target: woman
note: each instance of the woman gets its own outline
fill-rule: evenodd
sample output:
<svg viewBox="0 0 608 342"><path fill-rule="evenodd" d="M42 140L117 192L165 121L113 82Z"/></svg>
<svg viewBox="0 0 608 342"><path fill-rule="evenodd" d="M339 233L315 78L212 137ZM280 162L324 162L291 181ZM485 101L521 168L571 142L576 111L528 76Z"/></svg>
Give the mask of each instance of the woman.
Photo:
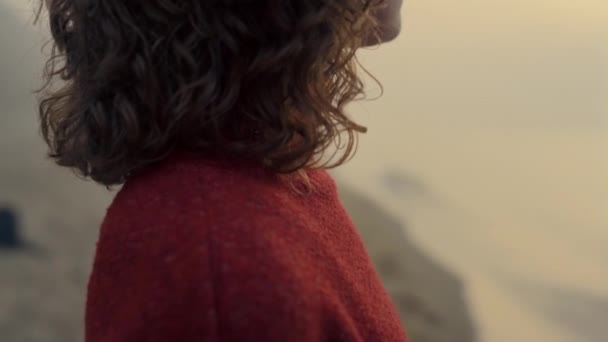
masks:
<svg viewBox="0 0 608 342"><path fill-rule="evenodd" d="M400 32L399 1L331 0L87 0L46 0L55 50L46 68L48 83L40 102L42 130L56 163L73 169L105 186L125 184L113 202L102 225L88 291L86 314L86 340L90 342L125 341L405 341L405 336L395 310L379 280L360 239L337 196L335 184L324 169L342 164L352 153L357 133L366 131L346 116L344 106L363 93L354 58L357 48L391 40ZM322 153L335 143L342 142L343 154L336 160L322 161ZM51 83L58 78L62 80L60 89Z"/></svg>

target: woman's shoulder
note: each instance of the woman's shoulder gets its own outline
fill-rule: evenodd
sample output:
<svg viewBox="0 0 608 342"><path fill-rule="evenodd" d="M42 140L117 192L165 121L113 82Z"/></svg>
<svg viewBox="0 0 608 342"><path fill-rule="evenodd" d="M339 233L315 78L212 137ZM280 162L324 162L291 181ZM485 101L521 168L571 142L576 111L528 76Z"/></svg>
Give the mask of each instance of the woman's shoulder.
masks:
<svg viewBox="0 0 608 342"><path fill-rule="evenodd" d="M273 207L311 205L315 199L337 199L337 191L335 183L329 174L324 170L305 171L288 175L279 175L251 160L240 158L230 158L222 155L179 152L173 154L161 161L131 176L117 195L112 206L116 208L134 211L145 210L182 211L188 209L200 211L204 209L229 210L241 209L253 206L259 211Z"/></svg>
<svg viewBox="0 0 608 342"><path fill-rule="evenodd" d="M135 206L154 206L167 207L178 206L183 209L203 205L209 206L215 203L224 201L223 205L230 203L253 192L260 194L270 194L281 190L278 180L262 168L252 163L241 160L230 160L217 156L213 157L191 153L175 153L160 161L130 176L114 200L113 206L131 208Z"/></svg>
<svg viewBox="0 0 608 342"><path fill-rule="evenodd" d="M297 192L281 178L245 161L230 161L187 155L176 155L130 178L119 192L108 210L101 229L100 239L125 240L125 233L131 238L143 240L159 237L154 243L166 243L168 238L207 239L210 233L215 238L247 237L243 242L275 238L280 227L306 226L312 218L307 214L316 211L316 206L323 206L332 197L331 190L309 195ZM311 174L311 179L313 186L330 187L333 182L324 171Z"/></svg>
<svg viewBox="0 0 608 342"><path fill-rule="evenodd" d="M174 160L132 178L120 191L108 211L101 228L97 248L95 265L97 269L129 268L130 263L143 263L149 268L160 270L175 262L200 262L204 260L213 260L213 264L224 267L222 274L228 277L257 277L256 265L272 270L278 276L289 278L294 276L285 263L293 259L294 251L310 251L319 249L313 237L317 215L323 216L322 212L314 212L304 205L308 199L291 191L277 180L251 175L251 170L244 172L216 164L194 160Z"/></svg>

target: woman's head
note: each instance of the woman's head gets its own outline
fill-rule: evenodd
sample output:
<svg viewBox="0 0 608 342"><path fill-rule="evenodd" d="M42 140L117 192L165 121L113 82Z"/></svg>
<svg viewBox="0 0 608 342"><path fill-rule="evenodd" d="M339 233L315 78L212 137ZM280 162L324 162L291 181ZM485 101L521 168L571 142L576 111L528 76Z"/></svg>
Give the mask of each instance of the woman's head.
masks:
<svg viewBox="0 0 608 342"><path fill-rule="evenodd" d="M43 135L50 147L51 156L61 165L71 167L105 185L121 184L129 174L164 157L174 149L210 150L252 158L278 172L291 172L315 162L320 153L347 133L343 155L329 166L334 166L346 160L353 150L357 133L366 130L348 119L344 112L345 105L362 94L362 84L356 73L355 50L375 32L376 23L370 13L382 0L49 0L45 0L53 39L53 52L46 66L47 85L41 92L40 111Z"/></svg>

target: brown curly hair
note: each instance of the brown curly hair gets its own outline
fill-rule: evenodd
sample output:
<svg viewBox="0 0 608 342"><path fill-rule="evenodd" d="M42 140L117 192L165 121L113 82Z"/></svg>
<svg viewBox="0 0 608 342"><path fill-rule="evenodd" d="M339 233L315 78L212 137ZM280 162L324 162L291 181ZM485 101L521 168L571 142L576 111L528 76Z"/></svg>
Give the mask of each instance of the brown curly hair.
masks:
<svg viewBox="0 0 608 342"><path fill-rule="evenodd" d="M208 150L252 158L279 173L289 173L320 162L319 155L334 143L343 151L337 161L323 163L322 167L334 167L346 161L354 151L357 133L367 130L345 116L345 105L363 94L363 85L357 74L356 51L366 39L377 34L377 23L371 13L383 0L113 0L44 0L47 9L52 39L52 54L45 67L45 84L41 90L39 109L43 136L49 146L49 154L60 165L74 168L81 174L107 186L123 183L129 175L165 157L175 149Z"/></svg>

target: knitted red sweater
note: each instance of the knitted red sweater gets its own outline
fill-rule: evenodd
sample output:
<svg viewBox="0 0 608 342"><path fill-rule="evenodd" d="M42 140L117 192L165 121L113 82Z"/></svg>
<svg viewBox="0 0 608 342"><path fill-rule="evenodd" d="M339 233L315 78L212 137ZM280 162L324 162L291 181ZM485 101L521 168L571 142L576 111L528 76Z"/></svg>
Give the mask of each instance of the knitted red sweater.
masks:
<svg viewBox="0 0 608 342"><path fill-rule="evenodd" d="M303 181L293 177L291 185L252 163L183 154L170 158L151 169L130 179L117 196L110 208L101 229L93 271L89 283L86 313L86 342L157 341L167 342L200 341L406 341L399 318L370 261L359 236L338 199L335 183L325 171L308 171L313 190L306 191Z"/></svg>

